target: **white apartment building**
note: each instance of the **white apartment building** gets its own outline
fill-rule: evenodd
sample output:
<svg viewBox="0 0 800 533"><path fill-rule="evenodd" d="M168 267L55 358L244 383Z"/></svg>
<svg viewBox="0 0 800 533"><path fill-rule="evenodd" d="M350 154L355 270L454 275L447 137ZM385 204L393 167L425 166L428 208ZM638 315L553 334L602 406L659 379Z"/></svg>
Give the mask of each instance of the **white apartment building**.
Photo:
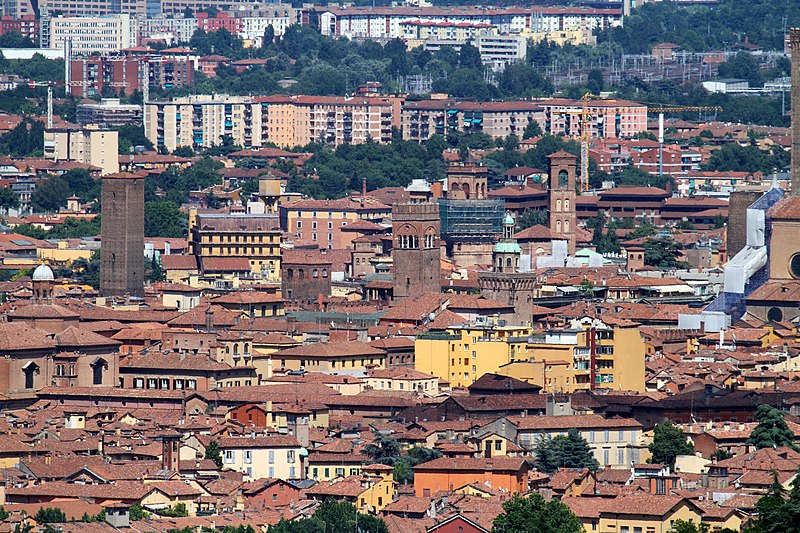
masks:
<svg viewBox="0 0 800 533"><path fill-rule="evenodd" d="M252 42L254 46L259 47L263 46L263 36L268 26L272 26L276 37L283 36L290 25L301 23L301 10L292 8L288 5L280 4L274 7L266 6L262 9L250 11L243 13L237 13L237 17L241 23L241 29L238 34L243 40Z"/></svg>
<svg viewBox="0 0 800 533"><path fill-rule="evenodd" d="M181 13L173 16L160 15L155 17L141 18L138 19L138 35L140 39L151 38L159 38L164 39L168 42L188 42L194 33L198 28L198 20L192 17L188 18Z"/></svg>
<svg viewBox="0 0 800 533"><path fill-rule="evenodd" d="M482 32L477 35L473 42L480 52L482 63L497 67L501 67L519 61L524 61L527 54L527 38L515 35L496 35L486 32Z"/></svg>
<svg viewBox="0 0 800 533"><path fill-rule="evenodd" d="M66 40L71 40L73 54L80 54L117 52L122 49L136 46L138 29L135 19L125 13L111 16L91 17L57 17L42 21L43 25L48 24L49 32L42 31L42 47L62 49ZM44 42L46 37L49 42Z"/></svg>

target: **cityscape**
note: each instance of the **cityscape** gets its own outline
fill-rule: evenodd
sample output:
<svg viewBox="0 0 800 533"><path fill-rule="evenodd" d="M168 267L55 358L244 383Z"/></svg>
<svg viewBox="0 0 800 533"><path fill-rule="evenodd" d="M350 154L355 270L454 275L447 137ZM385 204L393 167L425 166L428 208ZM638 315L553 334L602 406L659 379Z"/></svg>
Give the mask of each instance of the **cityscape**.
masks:
<svg viewBox="0 0 800 533"><path fill-rule="evenodd" d="M251 1L247 0L3 0L0 25L0 533L785 533L800 525L800 10L784 0L505 0L481 4L462 0Z"/></svg>

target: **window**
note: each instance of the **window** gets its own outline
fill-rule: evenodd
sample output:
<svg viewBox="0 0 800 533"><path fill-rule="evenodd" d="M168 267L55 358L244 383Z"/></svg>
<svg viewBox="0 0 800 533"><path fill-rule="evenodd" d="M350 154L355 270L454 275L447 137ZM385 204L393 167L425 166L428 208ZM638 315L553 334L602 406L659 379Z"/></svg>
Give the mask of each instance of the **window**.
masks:
<svg viewBox="0 0 800 533"><path fill-rule="evenodd" d="M275 474L274 473L274 467L270 466L268 469L268 477L273 478L274 478Z"/></svg>
<svg viewBox="0 0 800 533"><path fill-rule="evenodd" d="M224 459L225 464L233 464L235 461L235 450L225 450Z"/></svg>
<svg viewBox="0 0 800 533"><path fill-rule="evenodd" d="M269 450L268 455L268 461L271 465L272 464L275 462L275 454L274 450Z"/></svg>
<svg viewBox="0 0 800 533"><path fill-rule="evenodd" d="M26 389L33 389L35 384L35 375L39 373L39 367L36 363L30 362L23 367L25 386Z"/></svg>
<svg viewBox="0 0 800 533"><path fill-rule="evenodd" d="M500 440L495 440L494 443L495 451L501 451L502 449L502 441Z"/></svg>
<svg viewBox="0 0 800 533"><path fill-rule="evenodd" d="M290 463L294 463L295 461L295 450L287 450L287 462Z"/></svg>
<svg viewBox="0 0 800 533"><path fill-rule="evenodd" d="M244 461L247 465L252 463L252 451L250 450L245 450L244 453Z"/></svg>

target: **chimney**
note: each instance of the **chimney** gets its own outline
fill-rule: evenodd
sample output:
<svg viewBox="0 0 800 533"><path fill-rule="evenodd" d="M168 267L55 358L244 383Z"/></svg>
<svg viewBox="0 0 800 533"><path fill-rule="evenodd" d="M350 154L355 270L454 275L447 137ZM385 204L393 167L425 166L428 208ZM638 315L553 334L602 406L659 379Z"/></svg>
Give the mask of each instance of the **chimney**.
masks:
<svg viewBox="0 0 800 533"><path fill-rule="evenodd" d="M790 71L791 75L791 126L792 130L791 151L791 195L795 197L800 196L800 28L790 28L791 65Z"/></svg>

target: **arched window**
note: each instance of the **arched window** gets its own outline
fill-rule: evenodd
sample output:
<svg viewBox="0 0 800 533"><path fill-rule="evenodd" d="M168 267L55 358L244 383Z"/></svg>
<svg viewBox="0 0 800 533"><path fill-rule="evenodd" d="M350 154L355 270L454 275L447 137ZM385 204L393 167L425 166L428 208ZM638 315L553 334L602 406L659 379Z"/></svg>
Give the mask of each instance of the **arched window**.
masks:
<svg viewBox="0 0 800 533"><path fill-rule="evenodd" d="M468 183L465 183L463 186L463 191L466 199L470 199L470 187Z"/></svg>
<svg viewBox="0 0 800 533"><path fill-rule="evenodd" d="M562 212L562 202L559 198L556 203L556 211L560 212L561 210Z"/></svg>
<svg viewBox="0 0 800 533"><path fill-rule="evenodd" d="M35 384L35 375L39 373L39 366L35 363L29 361L22 369L24 373L24 381L26 389L33 389Z"/></svg>
<svg viewBox="0 0 800 533"><path fill-rule="evenodd" d="M498 268L501 268L502 266L502 258L498 256L497 263Z"/></svg>
<svg viewBox="0 0 800 533"><path fill-rule="evenodd" d="M511 267L512 265L512 261L511 257L508 257L506 260L506 267Z"/></svg>
<svg viewBox="0 0 800 533"><path fill-rule="evenodd" d="M91 364L93 373L93 385L103 385L103 372L108 368L108 364L103 358L98 358Z"/></svg>
<svg viewBox="0 0 800 533"><path fill-rule="evenodd" d="M563 232L562 231L562 224L560 220L557 220L556 223L556 231L559 233Z"/></svg>
<svg viewBox="0 0 800 533"><path fill-rule="evenodd" d="M564 202L564 209L565 211L569 211L570 209L570 201L569 199L565 199Z"/></svg>
<svg viewBox="0 0 800 533"><path fill-rule="evenodd" d="M317 270L316 268L312 270L312 277L314 278L318 278L319 276L318 268Z"/></svg>
<svg viewBox="0 0 800 533"><path fill-rule="evenodd" d="M289 279L293 279L294 275L294 269L289 268L288 270L287 268L287 278Z"/></svg>
<svg viewBox="0 0 800 533"><path fill-rule="evenodd" d="M564 188L568 187L569 183L569 176L567 171L565 170L561 170L558 174L558 185L560 188Z"/></svg>
<svg viewBox="0 0 800 533"><path fill-rule="evenodd" d="M566 221L564 221L564 230L565 232L569 232L570 230L570 224L568 220Z"/></svg>
<svg viewBox="0 0 800 533"><path fill-rule="evenodd" d="M328 273L327 269L322 269L322 276L323 278L327 278L328 277Z"/></svg>

